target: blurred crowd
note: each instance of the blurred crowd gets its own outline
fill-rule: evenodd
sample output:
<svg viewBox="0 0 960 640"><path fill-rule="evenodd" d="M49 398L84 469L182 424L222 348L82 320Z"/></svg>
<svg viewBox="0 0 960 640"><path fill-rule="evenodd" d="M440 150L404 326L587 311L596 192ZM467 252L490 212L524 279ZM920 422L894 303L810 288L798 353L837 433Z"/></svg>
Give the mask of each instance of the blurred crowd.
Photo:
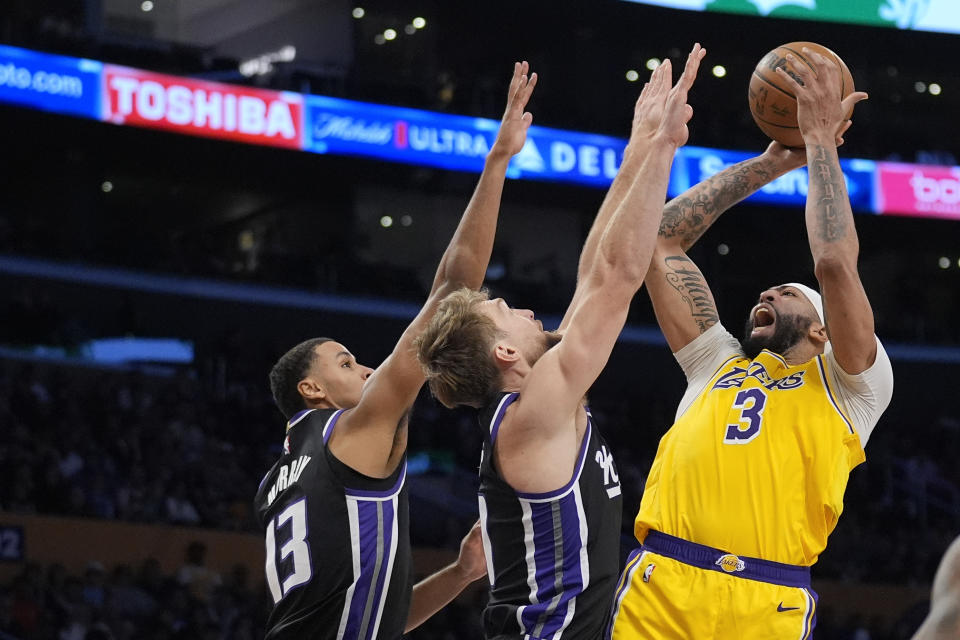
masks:
<svg viewBox="0 0 960 640"><path fill-rule="evenodd" d="M250 379L215 385L193 368L156 374L133 371L57 366L0 360L0 422L5 428L0 445L0 477L12 479L0 485L0 510L183 525L256 532L251 500L260 478L278 456L283 419L273 406L263 380ZM847 492L845 513L814 573L815 577L872 583L928 585L944 548L957 533L958 475L950 453L960 446L960 422L943 417L908 423L894 412L880 423L868 447L869 461L853 472ZM0 630L15 638L257 638L269 607L263 594L250 591L251 577L237 573L192 591L182 570L177 576L161 576L154 560L137 567L121 566L105 568L94 561L81 576L68 576L62 568L29 565L9 584L0 585ZM480 434L469 412L449 413L424 396L415 408L409 455L419 468L413 477L412 512L423 511L425 526L412 529L414 545L455 548L475 516L472 491ZM673 406L653 398L600 395L590 398L593 412L617 452L625 499L624 544L630 546L630 528L658 436L669 423ZM467 604L458 604L418 631L414 638L473 637L482 593ZM853 617L832 618L828 606L822 613L819 638L899 638L896 632ZM449 476L461 502L448 504L416 476Z"/></svg>

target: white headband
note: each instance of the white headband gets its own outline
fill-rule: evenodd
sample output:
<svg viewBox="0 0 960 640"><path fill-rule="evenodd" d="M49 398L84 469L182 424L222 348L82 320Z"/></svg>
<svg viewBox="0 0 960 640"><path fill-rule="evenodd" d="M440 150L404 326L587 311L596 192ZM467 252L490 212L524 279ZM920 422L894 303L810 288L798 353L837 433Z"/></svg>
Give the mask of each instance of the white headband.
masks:
<svg viewBox="0 0 960 640"><path fill-rule="evenodd" d="M801 291L804 295L815 308L819 317L821 324L825 325L825 319L821 294L806 285L795 283L789 283L780 286L788 286L793 287Z"/></svg>
<svg viewBox="0 0 960 640"><path fill-rule="evenodd" d="M810 302L814 307L822 325L826 326L821 294L808 286L798 283L789 283L781 286L790 286L799 290ZM832 343L828 340L824 347L825 353L832 350Z"/></svg>

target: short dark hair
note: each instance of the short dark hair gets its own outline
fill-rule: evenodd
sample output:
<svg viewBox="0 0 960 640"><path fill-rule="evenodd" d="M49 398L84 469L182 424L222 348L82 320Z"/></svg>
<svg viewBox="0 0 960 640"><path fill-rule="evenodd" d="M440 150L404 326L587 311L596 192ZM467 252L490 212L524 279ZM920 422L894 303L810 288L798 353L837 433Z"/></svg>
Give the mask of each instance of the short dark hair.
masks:
<svg viewBox="0 0 960 640"><path fill-rule="evenodd" d="M269 374L269 382L274 402L288 420L296 413L307 408L304 401L297 388L298 383L304 378L312 363L315 355L314 349L319 345L333 340L329 338L319 337L304 341L287 351L274 365Z"/></svg>

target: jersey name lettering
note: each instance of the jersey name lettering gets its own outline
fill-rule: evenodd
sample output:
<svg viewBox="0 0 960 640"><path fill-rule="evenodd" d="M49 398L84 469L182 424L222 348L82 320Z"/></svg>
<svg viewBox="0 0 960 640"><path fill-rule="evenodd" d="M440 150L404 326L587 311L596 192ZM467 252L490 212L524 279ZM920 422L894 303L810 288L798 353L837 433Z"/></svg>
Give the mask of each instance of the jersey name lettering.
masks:
<svg viewBox="0 0 960 640"><path fill-rule="evenodd" d="M272 486L268 494L267 506L271 505L279 493L298 480L304 469L311 460L311 456L303 455L290 463L291 464L280 466L276 483Z"/></svg>

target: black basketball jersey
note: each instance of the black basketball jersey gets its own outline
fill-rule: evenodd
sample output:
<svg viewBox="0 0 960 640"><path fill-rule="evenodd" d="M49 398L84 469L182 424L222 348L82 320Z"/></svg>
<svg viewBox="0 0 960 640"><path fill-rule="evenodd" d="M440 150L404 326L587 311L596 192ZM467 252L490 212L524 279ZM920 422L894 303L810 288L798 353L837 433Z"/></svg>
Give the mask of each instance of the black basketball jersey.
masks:
<svg viewBox="0 0 960 640"><path fill-rule="evenodd" d="M493 465L493 446L507 407L519 397L515 392L501 395L479 414L485 435L480 471L479 507L491 586L490 599L483 613L483 626L487 638L515 638L553 640L563 638L590 640L601 637L610 613L619 572L619 554L622 501L619 481L611 452L596 428L590 412L586 407L588 421L572 478L565 486L547 493L529 494L516 492L502 478Z"/></svg>
<svg viewBox="0 0 960 640"><path fill-rule="evenodd" d="M275 604L267 623L266 639L357 640L393 640L402 636L408 615L412 587L407 492L405 488L406 460L387 479L374 479L360 474L333 457L326 445L343 410L311 410L298 413L290 420L282 456L261 482L255 500L255 510L266 535L266 580Z"/></svg>

